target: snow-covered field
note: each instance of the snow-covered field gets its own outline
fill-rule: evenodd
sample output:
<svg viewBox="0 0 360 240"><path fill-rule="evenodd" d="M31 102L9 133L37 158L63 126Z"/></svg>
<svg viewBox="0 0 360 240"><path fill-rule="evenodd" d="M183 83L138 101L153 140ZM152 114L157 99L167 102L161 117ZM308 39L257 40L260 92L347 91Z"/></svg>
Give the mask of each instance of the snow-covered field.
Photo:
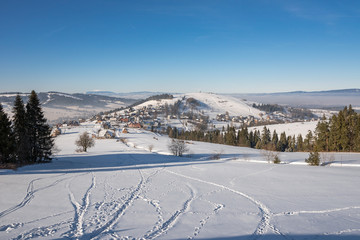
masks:
<svg viewBox="0 0 360 240"><path fill-rule="evenodd" d="M344 154L330 153L335 163L322 167L311 167L304 164L307 153L281 153L280 158L285 164L269 164L259 150L196 142L187 143L190 150L187 156L181 158L170 155L167 146L170 141L167 137L140 130L133 130L128 134L124 134L127 144L114 140L97 140L94 148L89 149L89 153L75 153L75 140L81 132L92 129L90 125L79 128L68 129L55 140L60 151L52 163L24 167L16 171L0 170L0 239L155 239L339 239L360 239L360 154ZM212 160L212 155L221 153L221 159Z"/></svg>

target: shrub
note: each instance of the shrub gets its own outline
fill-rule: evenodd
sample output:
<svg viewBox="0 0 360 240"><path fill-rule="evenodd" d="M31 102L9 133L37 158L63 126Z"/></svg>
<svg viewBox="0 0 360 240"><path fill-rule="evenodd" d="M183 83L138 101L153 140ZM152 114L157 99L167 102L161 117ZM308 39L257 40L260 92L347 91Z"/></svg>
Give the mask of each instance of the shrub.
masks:
<svg viewBox="0 0 360 240"><path fill-rule="evenodd" d="M319 166L320 164L320 157L318 152L311 152L310 151L309 156L306 160L305 158L305 162L312 166Z"/></svg>
<svg viewBox="0 0 360 240"><path fill-rule="evenodd" d="M219 160L220 159L222 154L223 154L223 151L218 151L220 152L216 152L212 155L210 157L211 160Z"/></svg>
<svg viewBox="0 0 360 240"><path fill-rule="evenodd" d="M276 164L280 164L281 162L280 157L279 159L278 155L275 155L274 160L273 158L273 163Z"/></svg>

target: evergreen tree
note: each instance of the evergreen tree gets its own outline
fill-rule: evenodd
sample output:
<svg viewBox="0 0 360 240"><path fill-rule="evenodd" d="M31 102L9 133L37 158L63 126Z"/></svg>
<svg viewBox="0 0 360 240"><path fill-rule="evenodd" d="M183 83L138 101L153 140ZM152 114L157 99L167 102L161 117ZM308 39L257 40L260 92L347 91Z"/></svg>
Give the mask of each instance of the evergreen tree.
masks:
<svg viewBox="0 0 360 240"><path fill-rule="evenodd" d="M304 147L303 138L301 134L299 134L296 141L296 151L304 151Z"/></svg>
<svg viewBox="0 0 360 240"><path fill-rule="evenodd" d="M319 166L320 164L320 156L318 152L316 150L315 152L311 152L310 151L309 156L306 160L305 158L305 162L312 166Z"/></svg>
<svg viewBox="0 0 360 240"><path fill-rule="evenodd" d="M268 148L268 145L271 141L271 134L269 129L264 126L263 129L261 137L261 147L263 147Z"/></svg>
<svg viewBox="0 0 360 240"><path fill-rule="evenodd" d="M233 127L229 127L229 126L228 124L227 130L225 134L225 144L230 145L236 145L236 135L235 128Z"/></svg>
<svg viewBox="0 0 360 240"><path fill-rule="evenodd" d="M285 132L282 132L280 136L280 139L277 146L277 150L283 152L288 148L288 140Z"/></svg>
<svg viewBox="0 0 360 240"><path fill-rule="evenodd" d="M44 162L51 161L52 150L53 144L54 146L53 140L50 135L51 131L50 127L47 123L41 108L39 99L35 91L32 91L29 98L26 108L27 131L28 131L30 150L30 162Z"/></svg>
<svg viewBox="0 0 360 240"><path fill-rule="evenodd" d="M341 110L338 115L333 115L330 121L330 135L329 140L330 150L333 151L339 151L341 150L341 146L340 142L341 134L342 122L341 120L343 116Z"/></svg>
<svg viewBox="0 0 360 240"><path fill-rule="evenodd" d="M312 151L313 149L313 135L311 131L309 130L307 135L306 136L304 140L304 150L307 151Z"/></svg>
<svg viewBox="0 0 360 240"><path fill-rule="evenodd" d="M278 140L278 135L275 129L273 132L271 143L272 144L272 148L275 150L277 150L277 146L279 139Z"/></svg>
<svg viewBox="0 0 360 240"><path fill-rule="evenodd" d="M238 145L244 147L250 147L250 143L249 134L247 127L242 127L241 130L238 131Z"/></svg>
<svg viewBox="0 0 360 240"><path fill-rule="evenodd" d="M261 137L260 132L259 130L255 130L254 135L254 144L255 148L260 149L261 145Z"/></svg>
<svg viewBox="0 0 360 240"><path fill-rule="evenodd" d="M329 124L324 115L323 118L318 123L315 130L316 138L315 143L318 150L319 151L329 151L329 143L330 133Z"/></svg>
<svg viewBox="0 0 360 240"><path fill-rule="evenodd" d="M0 102L0 163L8 163L14 161L14 138L13 133L11 127L11 123L7 115L4 111L2 106Z"/></svg>
<svg viewBox="0 0 360 240"><path fill-rule="evenodd" d="M288 144L288 148L286 149L290 152L292 152L296 151L296 140L294 135L292 136L288 136L287 140Z"/></svg>
<svg viewBox="0 0 360 240"><path fill-rule="evenodd" d="M20 95L17 95L15 99L13 111L14 115L13 116L13 128L15 140L15 149L16 161L19 163L25 163L29 161L30 153L30 148L28 135L26 115L25 107Z"/></svg>

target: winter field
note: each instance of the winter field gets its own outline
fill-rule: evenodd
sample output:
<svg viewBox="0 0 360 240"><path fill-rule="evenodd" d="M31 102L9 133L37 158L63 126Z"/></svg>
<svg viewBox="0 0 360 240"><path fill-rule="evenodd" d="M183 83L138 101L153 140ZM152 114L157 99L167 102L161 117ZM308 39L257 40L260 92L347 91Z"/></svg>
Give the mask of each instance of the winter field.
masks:
<svg viewBox="0 0 360 240"><path fill-rule="evenodd" d="M328 153L321 156L332 163L322 167L310 167L303 162L308 153L281 153L279 156L283 164L268 163L263 152L259 150L196 142L188 142L189 152L183 158L171 156L167 147L170 142L168 137L141 130L133 130L121 136L127 139L125 143L115 139L105 140L96 140L95 148L90 148L88 153L76 153L75 141L82 131L91 131L93 125L83 125L82 127L69 129L56 138L56 144L60 151L52 163L22 167L16 171L0 169L0 185L2 192L0 196L0 239L208 239L360 239L360 154L350 153ZM221 159L214 159L217 154Z"/></svg>

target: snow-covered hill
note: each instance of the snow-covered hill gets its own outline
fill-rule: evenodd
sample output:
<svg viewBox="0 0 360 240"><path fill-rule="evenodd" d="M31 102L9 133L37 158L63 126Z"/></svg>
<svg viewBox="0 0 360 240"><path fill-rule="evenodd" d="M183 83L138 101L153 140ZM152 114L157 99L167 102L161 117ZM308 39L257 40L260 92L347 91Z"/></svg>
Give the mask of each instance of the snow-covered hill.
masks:
<svg viewBox="0 0 360 240"><path fill-rule="evenodd" d="M360 191L358 186L360 182L360 155L353 153L334 154L334 163L325 167L311 167L304 164L305 153L281 153L280 159L287 164L277 164L268 163L260 150L188 141L189 155L182 158L170 156L167 147L170 139L165 136L141 130L130 130L130 133L122 135L126 144L115 140L96 140L95 148L90 148L88 153L76 153L74 142L82 131L91 131L95 126L90 123L81 127L64 129L63 134L56 138L56 144L61 150L52 163L22 167L18 171L0 170L0 188L2 192L0 196L0 239L185 239L319 239L354 240L360 238ZM221 153L219 160L212 160L213 153Z"/></svg>
<svg viewBox="0 0 360 240"><path fill-rule="evenodd" d="M164 106L165 103L169 104L175 104L177 101L181 101L182 105L186 111L192 110L201 113L210 117L210 119L214 119L219 114L223 114L227 113L231 116L241 116L243 117L252 116L260 119L265 113L259 110L254 108L242 100L229 96L212 93L204 93L199 93L175 94L173 99L168 99L154 100L148 101L137 106L139 108L146 107L150 105L155 106ZM190 99L195 99L197 102L196 106L192 109L188 101Z"/></svg>

